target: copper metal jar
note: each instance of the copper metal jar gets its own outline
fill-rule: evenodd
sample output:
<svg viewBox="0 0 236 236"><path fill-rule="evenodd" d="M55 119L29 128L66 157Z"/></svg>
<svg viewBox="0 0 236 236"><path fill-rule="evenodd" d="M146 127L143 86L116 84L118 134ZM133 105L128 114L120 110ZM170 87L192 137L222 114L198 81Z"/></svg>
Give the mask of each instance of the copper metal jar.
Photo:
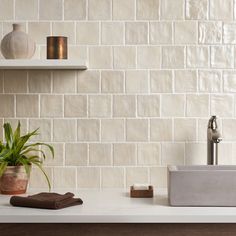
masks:
<svg viewBox="0 0 236 236"><path fill-rule="evenodd" d="M47 59L66 59L68 58L67 51L67 37L61 36L48 36L47 39Z"/></svg>

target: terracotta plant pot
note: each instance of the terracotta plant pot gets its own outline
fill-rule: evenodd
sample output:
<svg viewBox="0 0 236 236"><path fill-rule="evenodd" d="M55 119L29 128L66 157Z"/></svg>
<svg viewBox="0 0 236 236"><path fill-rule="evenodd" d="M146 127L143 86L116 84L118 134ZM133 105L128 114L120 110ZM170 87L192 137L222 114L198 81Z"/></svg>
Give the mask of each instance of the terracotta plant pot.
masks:
<svg viewBox="0 0 236 236"><path fill-rule="evenodd" d="M18 194L23 194L26 192L29 178L27 174L26 173L24 166L8 166L3 174L0 178L0 193L3 194L7 194L11 195Z"/></svg>

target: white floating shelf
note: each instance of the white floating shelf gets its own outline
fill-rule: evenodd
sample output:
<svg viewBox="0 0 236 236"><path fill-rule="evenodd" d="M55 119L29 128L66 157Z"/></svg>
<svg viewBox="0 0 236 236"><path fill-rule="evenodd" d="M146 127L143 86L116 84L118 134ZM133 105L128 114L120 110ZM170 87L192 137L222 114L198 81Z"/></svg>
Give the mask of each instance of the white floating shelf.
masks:
<svg viewBox="0 0 236 236"><path fill-rule="evenodd" d="M42 69L48 69L61 70L59 69L68 70L86 70L87 68L85 61L77 60L69 60L71 59L63 60L44 60L26 59L28 60L22 59L7 59L5 60L0 60L0 69L8 70L13 69L23 69L27 70Z"/></svg>

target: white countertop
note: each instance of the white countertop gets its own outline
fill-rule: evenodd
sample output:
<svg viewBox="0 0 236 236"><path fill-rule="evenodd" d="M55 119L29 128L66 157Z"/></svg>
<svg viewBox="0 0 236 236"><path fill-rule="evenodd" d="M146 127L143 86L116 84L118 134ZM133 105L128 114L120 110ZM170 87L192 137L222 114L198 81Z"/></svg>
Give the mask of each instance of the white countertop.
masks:
<svg viewBox="0 0 236 236"><path fill-rule="evenodd" d="M169 207L167 201L167 197L164 190L155 190L155 194L154 198L148 199L138 199L130 198L127 190L79 190L76 196L81 197L85 204L58 210L50 210L16 207L12 207L9 203L10 196L0 195L0 223L236 223L236 207ZM40 191L34 191L29 193L32 194ZM64 193L67 191L61 191L60 189L59 193Z"/></svg>

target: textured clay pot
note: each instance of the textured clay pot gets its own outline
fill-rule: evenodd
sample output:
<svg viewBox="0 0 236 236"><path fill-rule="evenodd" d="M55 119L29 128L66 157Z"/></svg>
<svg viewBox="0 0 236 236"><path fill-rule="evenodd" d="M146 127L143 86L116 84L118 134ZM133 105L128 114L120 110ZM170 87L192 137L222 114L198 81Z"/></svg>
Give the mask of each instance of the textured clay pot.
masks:
<svg viewBox="0 0 236 236"><path fill-rule="evenodd" d="M0 178L0 193L3 194L7 194L12 195L17 194L21 194L25 193L27 188L28 182L28 176L26 173L24 166L8 166L3 174Z"/></svg>
<svg viewBox="0 0 236 236"><path fill-rule="evenodd" d="M20 29L22 28L20 24L13 24L13 31L4 36L4 37L1 42L1 51L3 55L6 59L27 59L32 58L35 52L36 46L34 41L24 32Z"/></svg>

